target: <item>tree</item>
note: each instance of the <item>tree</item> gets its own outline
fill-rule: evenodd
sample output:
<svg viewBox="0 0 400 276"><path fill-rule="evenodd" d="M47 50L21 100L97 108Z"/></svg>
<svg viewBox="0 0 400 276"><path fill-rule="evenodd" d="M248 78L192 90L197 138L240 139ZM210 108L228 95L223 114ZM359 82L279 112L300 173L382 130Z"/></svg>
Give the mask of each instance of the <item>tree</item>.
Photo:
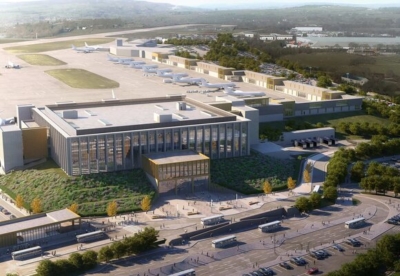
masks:
<svg viewBox="0 0 400 276"><path fill-rule="evenodd" d="M289 190L293 190L296 186L296 181L291 178L293 177L289 177L287 180L287 186Z"/></svg>
<svg viewBox="0 0 400 276"><path fill-rule="evenodd" d="M306 168L303 172L303 179L306 183L310 183L311 181L311 175L310 173Z"/></svg>
<svg viewBox="0 0 400 276"><path fill-rule="evenodd" d="M295 206L300 212L306 212L311 210L312 208L311 203L309 199L305 197L301 197L296 199Z"/></svg>
<svg viewBox="0 0 400 276"><path fill-rule="evenodd" d="M328 186L330 187L324 187L324 190L323 194L324 198L330 200L331 202L335 202L338 196L338 193L336 187Z"/></svg>
<svg viewBox="0 0 400 276"><path fill-rule="evenodd" d="M330 78L326 76L320 76L319 78L318 76L317 86L320 87L324 87L324 88L332 86L332 82Z"/></svg>
<svg viewBox="0 0 400 276"><path fill-rule="evenodd" d="M90 251L87 251L82 254L83 268L88 269L94 268L97 264L98 257L98 253L92 250L88 250Z"/></svg>
<svg viewBox="0 0 400 276"><path fill-rule="evenodd" d="M68 260L64 259L62 259L54 261L54 265L56 266L57 271L57 275L62 276L69 276L75 269L75 268Z"/></svg>
<svg viewBox="0 0 400 276"><path fill-rule="evenodd" d="M32 212L36 214L42 212L42 207L41 200L39 198L35 198L31 203Z"/></svg>
<svg viewBox="0 0 400 276"><path fill-rule="evenodd" d="M147 195L142 199L141 204L141 209L146 212L150 210L151 208L151 200L149 196Z"/></svg>
<svg viewBox="0 0 400 276"><path fill-rule="evenodd" d="M364 162L360 161L358 161L352 166L351 171L351 180L355 182L360 182L361 180L364 176L365 165Z"/></svg>
<svg viewBox="0 0 400 276"><path fill-rule="evenodd" d="M82 269L84 265L83 260L83 256L79 253L75 253L77 252L73 253L69 256L68 261L74 266L76 270L80 270Z"/></svg>
<svg viewBox="0 0 400 276"><path fill-rule="evenodd" d="M124 243L120 242L114 242L110 247L113 253L113 257L117 259L118 259L126 254L126 245Z"/></svg>
<svg viewBox="0 0 400 276"><path fill-rule="evenodd" d="M98 253L98 259L99 261L103 261L107 262L111 260L114 256L114 252L111 250L109 246L105 246L100 249Z"/></svg>
<svg viewBox="0 0 400 276"><path fill-rule="evenodd" d="M15 203L18 208L22 208L24 205L24 200L22 196L23 195L18 194L16 197L16 199Z"/></svg>
<svg viewBox="0 0 400 276"><path fill-rule="evenodd" d="M107 206L107 215L111 217L114 216L116 216L117 212L117 210L118 206L116 201L114 201L110 202Z"/></svg>
<svg viewBox="0 0 400 276"><path fill-rule="evenodd" d="M41 261L36 269L36 272L38 276L52 276L57 275L57 266L50 260L44 260L42 261Z"/></svg>
<svg viewBox="0 0 400 276"><path fill-rule="evenodd" d="M320 194L315 192L314 192L310 195L309 199L311 204L313 208L318 208L320 206L321 202L321 198L322 198Z"/></svg>
<svg viewBox="0 0 400 276"><path fill-rule="evenodd" d="M76 203L74 203L69 206L71 207L68 207L68 209L76 214L78 213L78 211L79 205Z"/></svg>
<svg viewBox="0 0 400 276"><path fill-rule="evenodd" d="M266 180L263 185L263 189L264 193L268 195L269 194L272 192L272 187L268 180Z"/></svg>

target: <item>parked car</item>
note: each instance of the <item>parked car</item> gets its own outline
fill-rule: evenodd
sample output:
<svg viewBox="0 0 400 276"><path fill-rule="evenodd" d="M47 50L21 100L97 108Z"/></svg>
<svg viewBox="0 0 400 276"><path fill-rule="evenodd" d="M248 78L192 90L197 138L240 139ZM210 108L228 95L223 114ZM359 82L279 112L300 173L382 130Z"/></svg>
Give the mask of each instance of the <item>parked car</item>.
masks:
<svg viewBox="0 0 400 276"><path fill-rule="evenodd" d="M302 264L302 262L296 257L294 257L290 259L290 262L298 266L301 266Z"/></svg>
<svg viewBox="0 0 400 276"><path fill-rule="evenodd" d="M274 275L274 271L270 268L260 268L259 271L260 272L264 275L266 276L270 276Z"/></svg>
<svg viewBox="0 0 400 276"><path fill-rule="evenodd" d="M5 207L0 206L0 210L1 212L4 208Z"/></svg>
<svg viewBox="0 0 400 276"><path fill-rule="evenodd" d="M394 218L387 220L386 222L389 224L397 225L398 223L398 221L393 219Z"/></svg>
<svg viewBox="0 0 400 276"><path fill-rule="evenodd" d="M319 272L319 269L315 267L314 267L312 268L311 268L307 270L307 274L311 275L315 274Z"/></svg>
<svg viewBox="0 0 400 276"><path fill-rule="evenodd" d="M343 248L339 245L337 244L335 244L331 247L334 247L332 248L340 252L346 251L343 249L345 248Z"/></svg>
<svg viewBox="0 0 400 276"><path fill-rule="evenodd" d="M11 214L10 213L7 209L3 209L2 212L7 215Z"/></svg>
<svg viewBox="0 0 400 276"><path fill-rule="evenodd" d="M291 266L286 262L281 262L283 263L279 263L279 266L284 268L288 270L293 268L291 267L293 266Z"/></svg>
<svg viewBox="0 0 400 276"><path fill-rule="evenodd" d="M324 259L324 255L317 251L314 251L310 252L310 255L311 257L319 260Z"/></svg>
<svg viewBox="0 0 400 276"><path fill-rule="evenodd" d="M10 219L15 219L17 217L15 215L11 214L10 217Z"/></svg>

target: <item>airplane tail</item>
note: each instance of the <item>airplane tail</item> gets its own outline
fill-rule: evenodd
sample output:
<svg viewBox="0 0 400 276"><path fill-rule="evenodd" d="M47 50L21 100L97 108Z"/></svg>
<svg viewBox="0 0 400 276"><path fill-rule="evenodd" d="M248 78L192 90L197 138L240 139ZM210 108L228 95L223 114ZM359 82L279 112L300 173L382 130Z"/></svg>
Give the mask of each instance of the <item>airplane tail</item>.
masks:
<svg viewBox="0 0 400 276"><path fill-rule="evenodd" d="M201 85L206 86L208 84L204 78L202 78L201 81Z"/></svg>
<svg viewBox="0 0 400 276"><path fill-rule="evenodd" d="M85 46L88 47L90 46L85 42Z"/></svg>
<svg viewBox="0 0 400 276"><path fill-rule="evenodd" d="M72 49L74 49L75 51L76 48L72 43Z"/></svg>
<svg viewBox="0 0 400 276"><path fill-rule="evenodd" d="M116 99L115 94L113 88L112 91L112 99Z"/></svg>

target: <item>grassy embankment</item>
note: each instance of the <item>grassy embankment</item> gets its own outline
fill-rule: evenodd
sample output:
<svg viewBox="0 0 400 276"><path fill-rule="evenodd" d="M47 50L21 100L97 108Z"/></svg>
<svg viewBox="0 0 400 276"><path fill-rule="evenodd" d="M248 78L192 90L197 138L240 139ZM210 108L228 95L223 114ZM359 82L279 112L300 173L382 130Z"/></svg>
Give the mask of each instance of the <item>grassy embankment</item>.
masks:
<svg viewBox="0 0 400 276"><path fill-rule="evenodd" d="M16 195L20 194L24 199L26 207L29 208L30 202L36 197L41 200L44 212L68 207L73 203L77 203L79 207L78 211L80 215L86 216L95 215L105 215L108 202L116 200L118 204L118 211L122 212L135 211L140 209L140 202L145 195L149 195L154 198L155 192L142 170L134 170L122 172L110 173L104 173L71 177L67 175L52 161L48 161L31 169L23 171L16 171L6 175L0 176L0 188L15 200Z"/></svg>
<svg viewBox="0 0 400 276"><path fill-rule="evenodd" d="M23 55L18 55L18 59L19 58L32 65L43 66L54 66L65 65L66 63L60 60L55 58L48 55L40 54L21 54Z"/></svg>
<svg viewBox="0 0 400 276"><path fill-rule="evenodd" d="M108 89L115 88L119 87L119 83L109 79L101 76L82 69L55 69L53 70L44 71L48 74L69 86L73 88L88 89Z"/></svg>

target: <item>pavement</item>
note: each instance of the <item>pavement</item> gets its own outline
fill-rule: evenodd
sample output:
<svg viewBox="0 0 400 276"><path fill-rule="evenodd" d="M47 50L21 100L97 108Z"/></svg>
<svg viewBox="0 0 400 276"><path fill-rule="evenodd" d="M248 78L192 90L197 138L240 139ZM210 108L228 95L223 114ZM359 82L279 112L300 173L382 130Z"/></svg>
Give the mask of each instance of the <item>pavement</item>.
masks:
<svg viewBox="0 0 400 276"><path fill-rule="evenodd" d="M293 256L303 256L308 254L306 247L299 248L297 244L313 244L313 249L328 248L332 246L331 240L333 236L336 243L342 243L347 237L356 237L372 242L384 233L396 227L382 222L400 211L400 200L394 200L385 202L372 196L359 194L357 190L343 188L340 196L335 205L313 211L309 216L296 217L283 220L284 230L267 236L255 230L236 233L240 243L236 247L216 250L210 248L210 239L193 242L188 245L171 247L165 246L142 255L130 257L107 264L100 265L91 275L103 275L110 272L114 275L135 275L149 272L153 275L167 275L193 267L199 275L210 274L210 268L213 275L240 275L251 270L253 266L273 267ZM298 195L311 193L311 184L301 181L292 194L286 192L255 196L243 196L232 192L215 193L205 192L197 193L186 198L166 197L159 200L152 211L146 213L128 214L109 218L83 219L88 223L108 223L116 226L109 234L110 239L84 244L82 248L76 244L74 235L62 237L43 246L46 251L42 257L21 261L13 261L3 255L4 262L0 263L0 270L8 272L17 272L21 275L33 274L37 263L45 258L54 260L68 258L69 254L92 249L97 250L104 246L136 233L146 226L151 226L160 231L160 238L172 239L182 233L195 230L201 227L200 218L222 213L228 221L237 220L243 217L293 204ZM306 162L313 162L312 183L323 183L326 164L333 151L311 156ZM344 222L360 216L367 218L368 227L358 231L344 229ZM353 195L363 202L361 206L352 206ZM152 215L166 215L165 219L153 219ZM188 216L188 211L198 211L200 215ZM233 207L225 211L218 210L222 206ZM324 242L317 244L317 237L321 237ZM257 205L249 205L249 201L258 201ZM48 252L57 251L54 256Z"/></svg>

